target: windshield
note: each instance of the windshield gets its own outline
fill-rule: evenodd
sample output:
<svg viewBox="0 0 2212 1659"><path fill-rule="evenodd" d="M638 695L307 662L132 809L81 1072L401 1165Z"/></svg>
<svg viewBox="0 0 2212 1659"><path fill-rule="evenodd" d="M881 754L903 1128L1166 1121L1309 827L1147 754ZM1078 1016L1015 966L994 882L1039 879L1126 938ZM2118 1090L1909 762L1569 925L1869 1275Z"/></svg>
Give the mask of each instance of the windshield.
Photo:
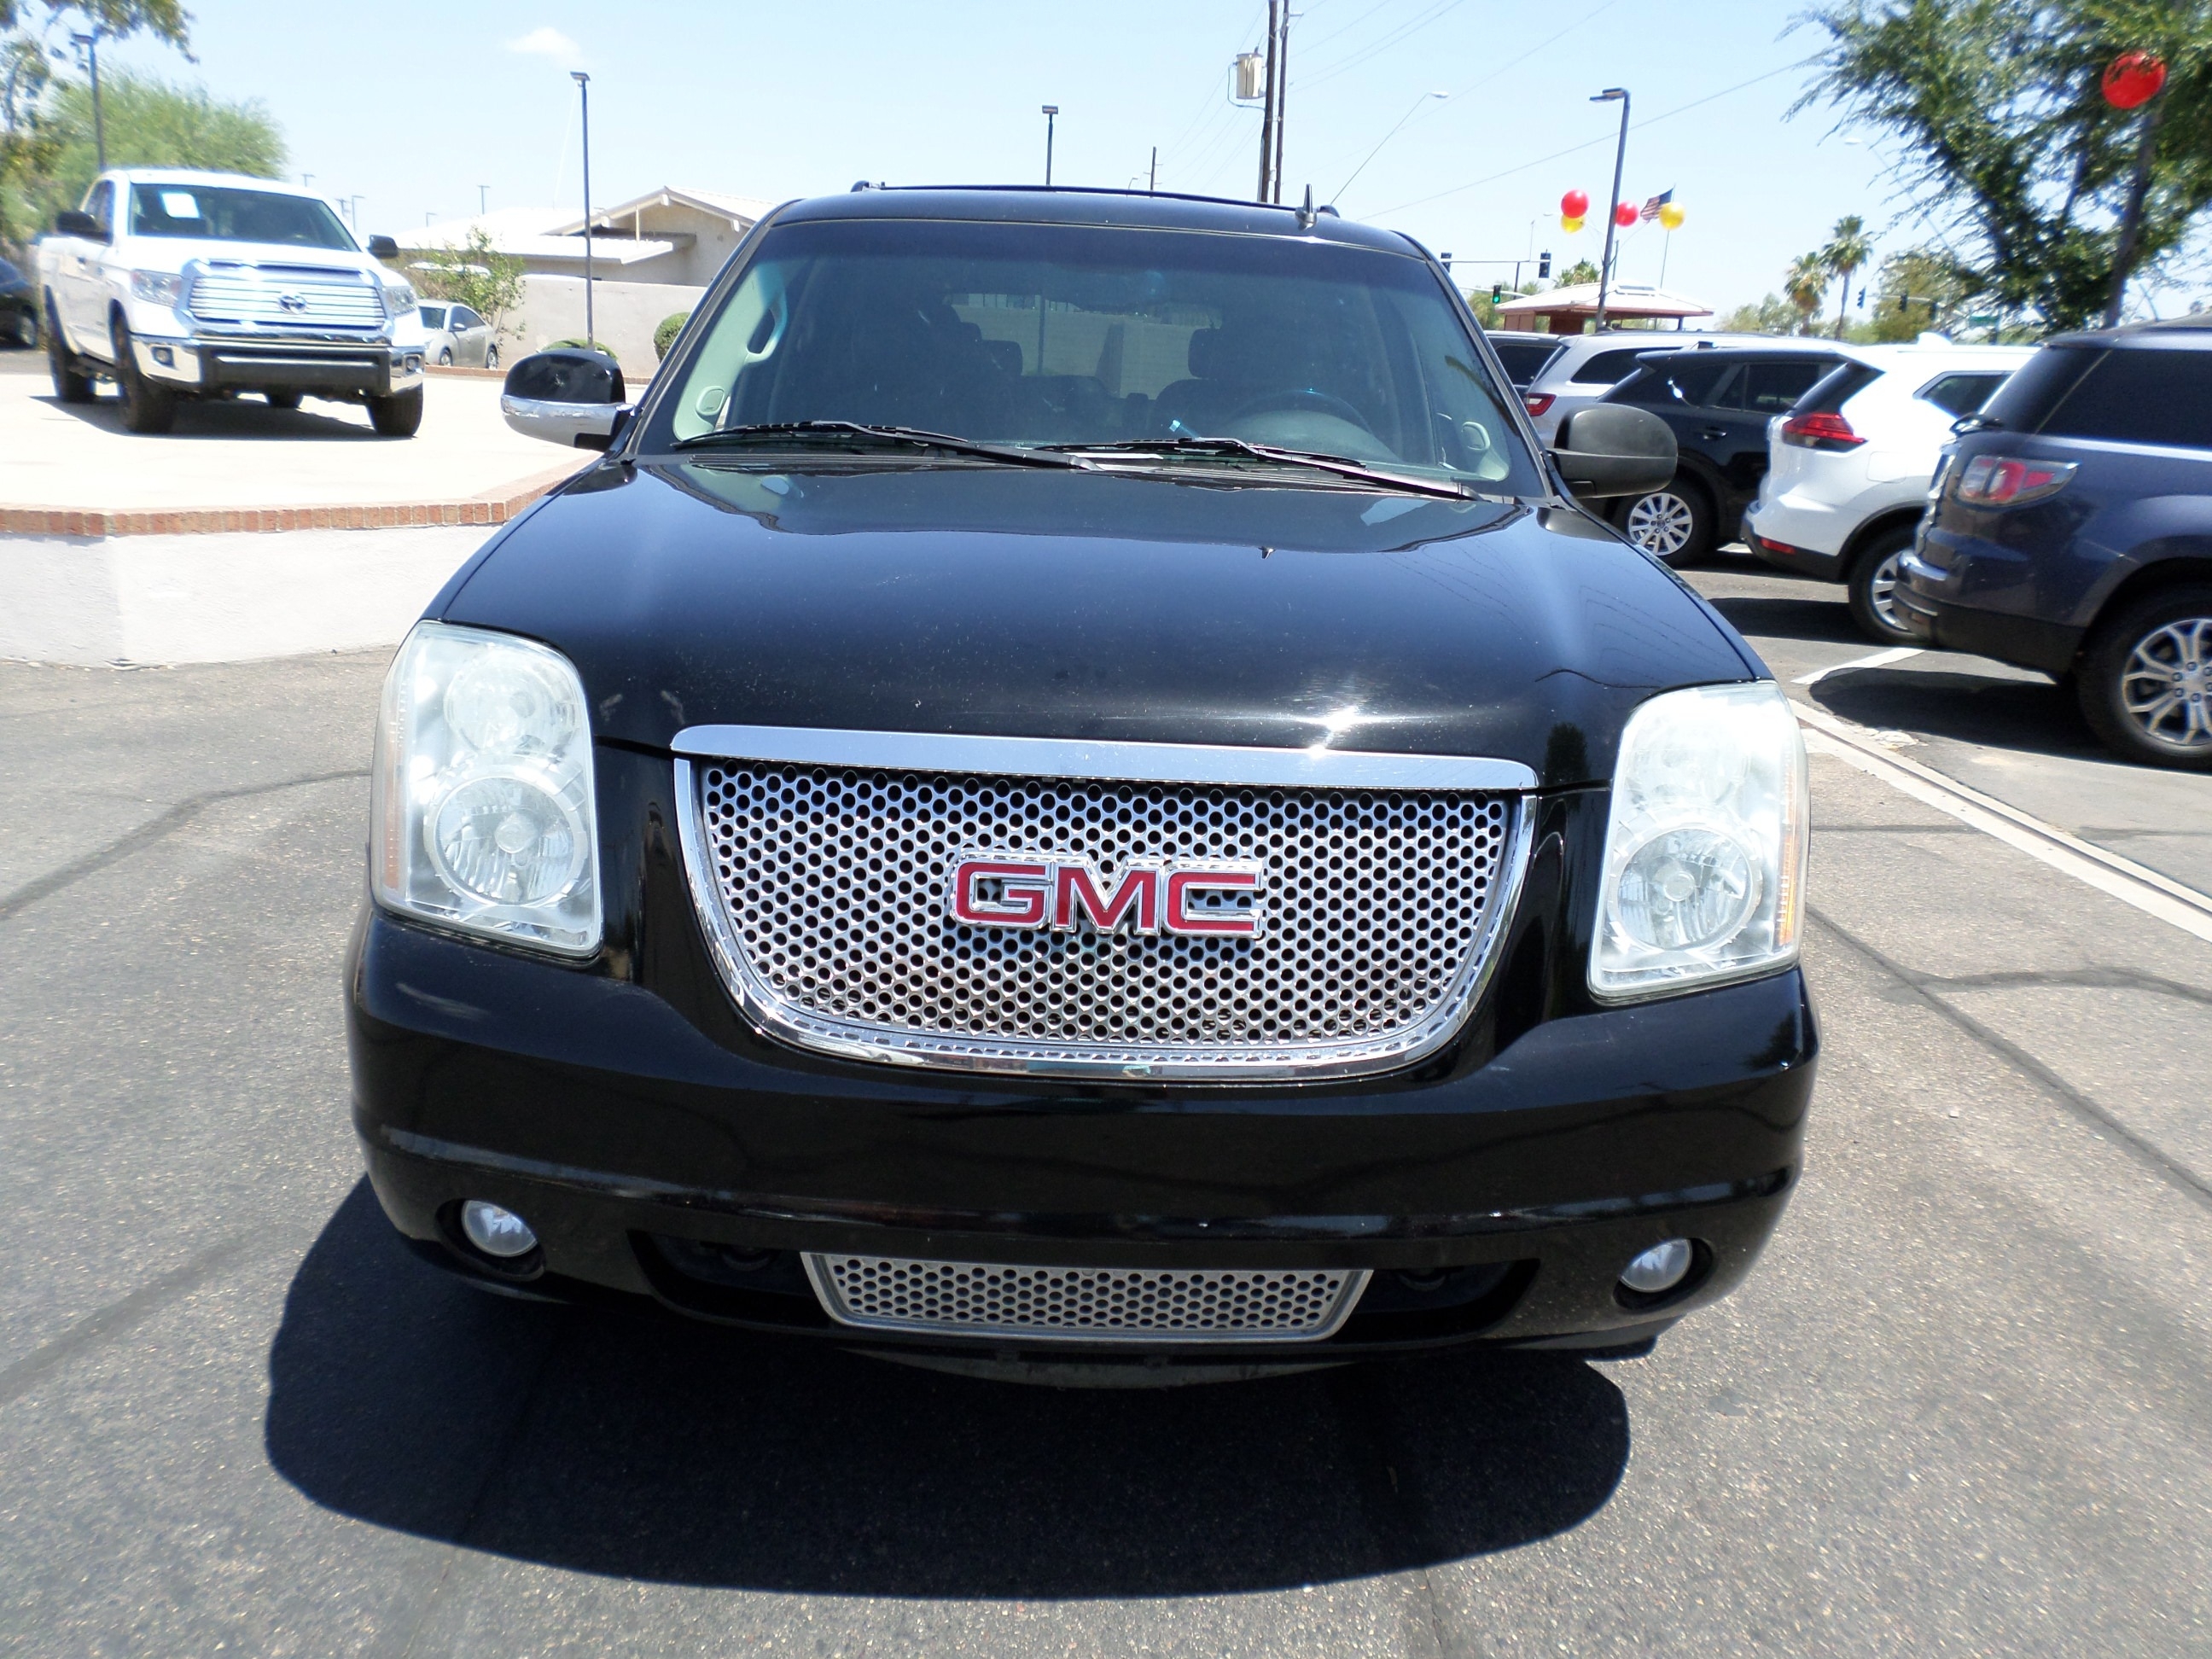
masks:
<svg viewBox="0 0 2212 1659"><path fill-rule="evenodd" d="M1544 488L1452 299L1425 261L1376 251L1278 239L1143 229L927 221L801 223L772 229L655 416L644 443L654 448L733 427L826 420L908 427L1009 447L1109 445L1211 437L1346 458L1520 495Z"/></svg>
<svg viewBox="0 0 2212 1659"><path fill-rule="evenodd" d="M270 191L220 186L139 184L131 186L130 231L132 235L253 242L356 252L353 238L332 211L318 199Z"/></svg>
<svg viewBox="0 0 2212 1659"><path fill-rule="evenodd" d="M446 328L447 316L445 307L424 304L419 307L422 324L425 329L434 331Z"/></svg>

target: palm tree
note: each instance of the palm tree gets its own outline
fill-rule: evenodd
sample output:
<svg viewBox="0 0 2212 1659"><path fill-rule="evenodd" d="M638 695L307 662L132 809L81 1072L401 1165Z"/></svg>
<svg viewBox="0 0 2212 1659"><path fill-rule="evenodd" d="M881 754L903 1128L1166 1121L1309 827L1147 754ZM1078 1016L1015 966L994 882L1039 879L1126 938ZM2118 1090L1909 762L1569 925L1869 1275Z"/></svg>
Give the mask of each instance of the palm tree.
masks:
<svg viewBox="0 0 2212 1659"><path fill-rule="evenodd" d="M1799 314L1798 332L1805 332L1814 314L1820 307L1831 279L1829 267L1821 252L1812 252L1798 256L1784 275L1784 294Z"/></svg>
<svg viewBox="0 0 2212 1659"><path fill-rule="evenodd" d="M1826 269L1841 278L1843 294L1834 336L1843 339L1847 321L1852 277L1856 270L1869 263L1873 248L1861 217L1855 215L1841 218L1834 227L1831 242L1819 255Z"/></svg>

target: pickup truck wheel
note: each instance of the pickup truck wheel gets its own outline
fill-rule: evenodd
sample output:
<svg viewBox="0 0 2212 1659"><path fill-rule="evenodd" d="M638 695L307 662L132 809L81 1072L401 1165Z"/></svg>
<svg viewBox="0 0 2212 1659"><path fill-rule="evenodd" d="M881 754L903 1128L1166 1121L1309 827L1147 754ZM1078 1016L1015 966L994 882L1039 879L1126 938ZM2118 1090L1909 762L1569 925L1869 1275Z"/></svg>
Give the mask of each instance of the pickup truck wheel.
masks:
<svg viewBox="0 0 2212 1659"><path fill-rule="evenodd" d="M2080 707L2096 736L2117 753L2139 763L2197 771L2212 770L2212 586L2192 585L2152 594L2096 627L2075 676Z"/></svg>
<svg viewBox="0 0 2212 1659"><path fill-rule="evenodd" d="M410 390L384 397L370 397L366 401L373 427L378 434L388 437L410 437L416 434L421 423L423 406L423 389L419 386Z"/></svg>
<svg viewBox="0 0 2212 1659"><path fill-rule="evenodd" d="M301 405L302 393L295 389L278 389L266 392L264 395L270 407L287 410L296 410Z"/></svg>
<svg viewBox="0 0 2212 1659"><path fill-rule="evenodd" d="M1896 609L1895 591L1900 579L1899 562L1912 544L1914 531L1902 528L1877 538L1857 556L1846 579L1847 598L1853 619L1865 636L1886 645L1915 645L1925 643L1905 626Z"/></svg>
<svg viewBox="0 0 2212 1659"><path fill-rule="evenodd" d="M173 428L175 413L175 396L167 387L148 381L137 370L128 330L118 319L112 327L116 378L121 395L124 424L130 432L149 434L167 433Z"/></svg>
<svg viewBox="0 0 2212 1659"><path fill-rule="evenodd" d="M92 378L76 369L59 328L55 323L50 312L46 333L50 373L56 397L64 404L82 404L93 402L94 395Z"/></svg>

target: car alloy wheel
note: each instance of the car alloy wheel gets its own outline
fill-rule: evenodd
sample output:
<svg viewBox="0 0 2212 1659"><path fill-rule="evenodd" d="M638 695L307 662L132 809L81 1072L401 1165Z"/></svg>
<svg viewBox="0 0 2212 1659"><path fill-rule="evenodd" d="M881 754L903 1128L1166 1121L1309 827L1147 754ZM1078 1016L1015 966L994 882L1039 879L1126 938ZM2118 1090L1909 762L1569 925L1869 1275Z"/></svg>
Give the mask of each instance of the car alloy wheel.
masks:
<svg viewBox="0 0 2212 1659"><path fill-rule="evenodd" d="M2146 740L2195 756L2212 753L2212 616L2175 619L2137 639L2120 674L2121 705Z"/></svg>
<svg viewBox="0 0 2212 1659"><path fill-rule="evenodd" d="M1668 489L1647 495L1636 501L1628 513L1626 527L1630 539L1640 548L1664 560L1680 556L1690 546L1696 530L1696 511L1684 497Z"/></svg>
<svg viewBox="0 0 2212 1659"><path fill-rule="evenodd" d="M495 345L487 348L485 364L486 369L496 369L499 365L499 349Z"/></svg>
<svg viewBox="0 0 2212 1659"><path fill-rule="evenodd" d="M1903 579L1902 561L1912 544L1912 532L1909 530L1893 530L1868 546L1855 557L1845 579L1848 602L1855 623L1867 636L1886 645L1916 644L1923 642L1910 629L1898 603L1898 592Z"/></svg>
<svg viewBox="0 0 2212 1659"><path fill-rule="evenodd" d="M453 355L450 348L441 349L438 360L440 366L449 367L453 365L454 361Z"/></svg>

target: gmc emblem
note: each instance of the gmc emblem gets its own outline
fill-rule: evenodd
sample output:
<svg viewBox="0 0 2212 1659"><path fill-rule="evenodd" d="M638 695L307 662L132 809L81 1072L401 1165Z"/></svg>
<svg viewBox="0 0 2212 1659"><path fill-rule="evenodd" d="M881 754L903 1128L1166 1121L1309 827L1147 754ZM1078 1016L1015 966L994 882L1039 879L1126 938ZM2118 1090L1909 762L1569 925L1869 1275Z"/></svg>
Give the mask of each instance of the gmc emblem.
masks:
<svg viewBox="0 0 2212 1659"><path fill-rule="evenodd" d="M1262 872L1257 866L1234 864L1136 864L1126 868L1109 889L1088 861L977 854L960 856L953 864L948 908L953 920L968 927L1074 932L1080 915L1102 933L1126 927L1136 933L1252 938L1260 933L1258 911L1204 908L1205 896L1259 891Z"/></svg>

